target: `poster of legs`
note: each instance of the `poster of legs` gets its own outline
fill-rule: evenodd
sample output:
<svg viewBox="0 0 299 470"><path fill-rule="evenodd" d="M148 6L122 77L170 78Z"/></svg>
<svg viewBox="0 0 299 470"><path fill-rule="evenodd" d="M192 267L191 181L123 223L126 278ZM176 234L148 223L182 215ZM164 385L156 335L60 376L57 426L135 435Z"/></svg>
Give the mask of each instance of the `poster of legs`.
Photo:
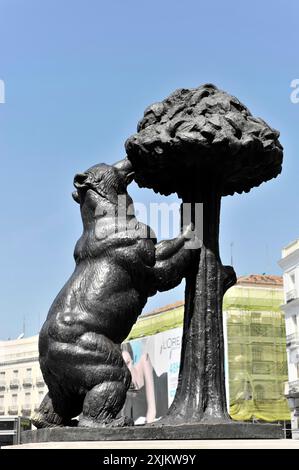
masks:
<svg viewBox="0 0 299 470"><path fill-rule="evenodd" d="M154 422L164 415L165 415L174 397L177 385L179 369L182 332L182 328L177 328L143 338L130 341L122 344L122 351L123 357L132 375L132 380L130 388L127 394L127 398L121 414L133 418L135 425Z"/></svg>

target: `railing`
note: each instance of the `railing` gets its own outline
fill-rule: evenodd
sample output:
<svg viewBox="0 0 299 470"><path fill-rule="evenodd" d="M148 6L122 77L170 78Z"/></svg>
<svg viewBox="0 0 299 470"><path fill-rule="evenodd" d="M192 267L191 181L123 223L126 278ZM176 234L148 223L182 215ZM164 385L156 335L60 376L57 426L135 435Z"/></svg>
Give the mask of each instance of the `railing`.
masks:
<svg viewBox="0 0 299 470"><path fill-rule="evenodd" d="M31 414L31 405L24 405L22 408L22 415L25 416L30 416Z"/></svg>
<svg viewBox="0 0 299 470"><path fill-rule="evenodd" d="M40 376L36 378L36 385L39 386L44 386L45 383L44 382L43 376Z"/></svg>
<svg viewBox="0 0 299 470"><path fill-rule="evenodd" d="M286 301L287 303L297 298L297 293L296 289L293 289L287 292L286 293Z"/></svg>
<svg viewBox="0 0 299 470"><path fill-rule="evenodd" d="M12 379L10 382L10 388L18 388L19 386L19 379Z"/></svg>
<svg viewBox="0 0 299 470"><path fill-rule="evenodd" d="M297 380L289 382L289 392L290 394L295 392L299 392L299 380Z"/></svg>
<svg viewBox="0 0 299 470"><path fill-rule="evenodd" d="M8 413L11 415L18 415L18 406L16 405L12 405L8 407Z"/></svg>
<svg viewBox="0 0 299 470"><path fill-rule="evenodd" d="M288 345L294 342L299 342L299 333L297 332L287 335L286 336L286 341L287 345Z"/></svg>
<svg viewBox="0 0 299 470"><path fill-rule="evenodd" d="M30 377L25 377L23 380L23 386L26 387L31 387L32 385L32 378Z"/></svg>

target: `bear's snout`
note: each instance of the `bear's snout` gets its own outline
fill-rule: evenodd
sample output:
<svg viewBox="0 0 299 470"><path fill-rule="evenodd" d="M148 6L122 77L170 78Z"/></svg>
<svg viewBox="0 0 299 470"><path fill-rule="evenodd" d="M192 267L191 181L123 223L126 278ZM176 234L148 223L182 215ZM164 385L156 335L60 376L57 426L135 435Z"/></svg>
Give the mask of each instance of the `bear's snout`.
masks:
<svg viewBox="0 0 299 470"><path fill-rule="evenodd" d="M78 173L80 174L76 174L74 178L74 186L78 189L79 189L85 186L88 179L89 175L85 173Z"/></svg>

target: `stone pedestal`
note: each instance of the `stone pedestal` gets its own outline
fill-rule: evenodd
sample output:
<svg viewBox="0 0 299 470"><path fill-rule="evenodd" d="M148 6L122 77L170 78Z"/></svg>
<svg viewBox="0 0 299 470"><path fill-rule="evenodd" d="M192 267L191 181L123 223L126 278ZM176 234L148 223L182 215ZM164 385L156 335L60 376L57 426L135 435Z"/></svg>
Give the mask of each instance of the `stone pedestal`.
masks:
<svg viewBox="0 0 299 470"><path fill-rule="evenodd" d="M119 428L97 428L63 427L47 428L30 431L25 431L21 433L21 444L46 442L81 441L124 441L147 440L175 440L236 439L281 439L284 437L282 427L276 424L259 424L230 422L221 424L197 424L153 426L139 426Z"/></svg>

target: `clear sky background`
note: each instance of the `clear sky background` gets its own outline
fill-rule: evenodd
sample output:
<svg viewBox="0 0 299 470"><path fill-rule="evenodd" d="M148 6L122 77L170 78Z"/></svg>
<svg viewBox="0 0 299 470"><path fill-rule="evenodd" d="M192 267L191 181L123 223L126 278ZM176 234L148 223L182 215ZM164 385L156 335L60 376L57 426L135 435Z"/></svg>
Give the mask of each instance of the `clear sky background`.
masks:
<svg viewBox="0 0 299 470"><path fill-rule="evenodd" d="M298 35L299 4L297 0L252 0L248 3L237 0L214 0L210 2L198 0L152 0L148 2L133 0L0 0L0 77L6 84L6 104L0 104L0 157L1 161L0 234L0 339L15 338L22 332L24 315L26 319L26 335L37 334L52 301L73 270L73 247L81 232L81 220L78 206L71 198L73 175L98 162L114 162L124 156L124 141L134 132L146 106L164 98L176 88L195 87L208 81L238 97L252 112L280 131L285 153L283 171L279 177L246 194L223 198L221 220L221 249L223 263L230 263L230 243L234 243L233 252L234 266L238 275L257 273L281 273L277 263L283 246L299 236L299 106L290 102L291 80L299 78ZM174 290L151 299L145 311L183 298L183 285ZM133 184L130 189L133 199L148 204L162 199L149 190L142 190ZM162 200L176 201L174 196Z"/></svg>

